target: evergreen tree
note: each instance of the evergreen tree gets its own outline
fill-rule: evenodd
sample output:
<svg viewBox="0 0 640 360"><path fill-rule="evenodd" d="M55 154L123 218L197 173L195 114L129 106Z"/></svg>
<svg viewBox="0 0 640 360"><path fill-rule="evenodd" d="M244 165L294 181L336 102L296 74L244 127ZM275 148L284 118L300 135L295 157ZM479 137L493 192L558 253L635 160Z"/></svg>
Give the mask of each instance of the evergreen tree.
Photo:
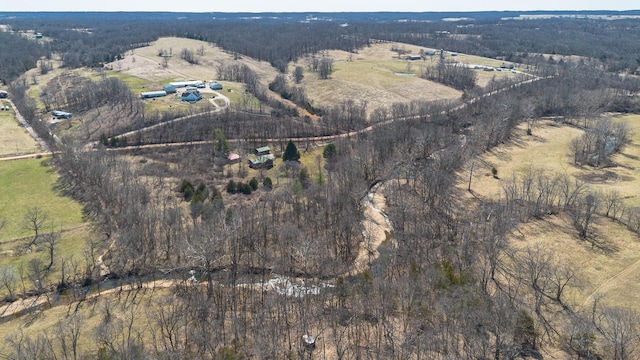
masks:
<svg viewBox="0 0 640 360"><path fill-rule="evenodd" d="M273 186L272 179L269 177L265 177L265 179L263 181L263 185L267 190L271 190Z"/></svg>
<svg viewBox="0 0 640 360"><path fill-rule="evenodd" d="M235 194L237 191L237 187L236 183L232 180L231 180L227 183L226 190L227 192L231 194Z"/></svg>
<svg viewBox="0 0 640 360"><path fill-rule="evenodd" d="M224 134L220 128L216 128L213 132L213 151L216 156L222 156L228 154L230 151L230 145Z"/></svg>
<svg viewBox="0 0 640 360"><path fill-rule="evenodd" d="M298 162L300 158L300 154L296 147L294 143L290 140L287 145L287 146L283 155L283 161L294 161Z"/></svg>
<svg viewBox="0 0 640 360"><path fill-rule="evenodd" d="M257 190L259 185L258 180L254 177L250 180L249 184L253 191Z"/></svg>
<svg viewBox="0 0 640 360"><path fill-rule="evenodd" d="M337 148L334 143L329 143L324 147L323 152L323 157L326 161L325 166L329 171L334 170L337 159Z"/></svg>

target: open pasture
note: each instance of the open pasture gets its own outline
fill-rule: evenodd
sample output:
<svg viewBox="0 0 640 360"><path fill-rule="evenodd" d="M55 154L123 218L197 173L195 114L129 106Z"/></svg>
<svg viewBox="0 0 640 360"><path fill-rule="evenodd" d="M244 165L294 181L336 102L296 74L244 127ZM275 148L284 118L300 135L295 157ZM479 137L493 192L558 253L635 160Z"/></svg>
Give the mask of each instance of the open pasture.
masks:
<svg viewBox="0 0 640 360"><path fill-rule="evenodd" d="M541 120L533 130L532 135L526 135L526 123L516 128L510 141L493 149L475 160L471 183L472 195L466 191L468 184L471 165L466 165L460 175L459 187L471 201L472 196L497 200L504 197L503 186L513 176L520 177L530 171L540 171L549 176L564 174L574 181L584 182L588 189L605 191L614 190L620 192L626 207L640 206L637 190L640 185L640 117L636 115L615 116L614 121L626 121L632 131L632 143L624 148L623 152L614 156L614 166L600 169L575 165L570 149L571 140L582 135L583 130L550 120ZM640 240L636 234L628 230L623 224L597 215L593 223L592 239L597 245L593 247L592 242L580 239L568 214L561 213L534 219L519 225L509 245L515 249L521 249L536 243L576 271L577 282L570 292L569 302L576 306L588 305L599 295L608 304L629 307L640 310L637 302L627 298L625 289L636 288L640 263ZM497 170L497 178L492 173L493 167Z"/></svg>
<svg viewBox="0 0 640 360"><path fill-rule="evenodd" d="M18 160L0 162L0 219L6 219L6 227L0 231L0 240L5 241L20 237L31 236L33 232L23 229L23 219L28 210L34 207L38 207L46 214L49 221L45 223L45 228L52 226L57 230L75 227L83 223L82 210L81 205L72 199L64 195L56 187L58 176L48 165L48 160L36 159Z"/></svg>
<svg viewBox="0 0 640 360"><path fill-rule="evenodd" d="M11 155L16 155L38 152L38 145L25 129L20 126L16 118L13 110L6 101L0 101L0 106L7 107L7 105L11 109L0 111L0 157Z"/></svg>

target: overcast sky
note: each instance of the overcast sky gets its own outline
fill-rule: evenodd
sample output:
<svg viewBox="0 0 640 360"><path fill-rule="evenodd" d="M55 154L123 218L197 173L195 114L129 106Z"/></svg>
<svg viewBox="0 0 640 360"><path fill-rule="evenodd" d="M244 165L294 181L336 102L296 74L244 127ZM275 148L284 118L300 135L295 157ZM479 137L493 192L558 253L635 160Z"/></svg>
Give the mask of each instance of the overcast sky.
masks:
<svg viewBox="0 0 640 360"><path fill-rule="evenodd" d="M438 1L420 0L318 0L314 1L302 0L234 0L230 1L218 0L24 0L2 0L0 12L13 11L157 11L184 12L355 12L378 11L417 12L442 11L483 11L506 10L631 10L640 9L640 2L636 0L547 0L525 1L489 0L442 0Z"/></svg>

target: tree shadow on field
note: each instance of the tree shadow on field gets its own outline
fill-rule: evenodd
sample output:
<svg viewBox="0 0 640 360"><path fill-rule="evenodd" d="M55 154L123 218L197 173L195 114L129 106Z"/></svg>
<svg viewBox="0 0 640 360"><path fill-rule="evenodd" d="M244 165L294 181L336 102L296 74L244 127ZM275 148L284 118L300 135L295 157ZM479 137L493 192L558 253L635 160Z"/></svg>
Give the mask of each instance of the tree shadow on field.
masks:
<svg viewBox="0 0 640 360"><path fill-rule="evenodd" d="M620 247L616 245L605 237L605 233L598 228L599 223L604 219L594 219L590 227L586 238L580 238L577 230L571 225L570 218L567 218L566 221L552 221L555 215L550 215L539 218L527 220L526 224L537 228L536 232L546 234L562 233L570 235L579 245L589 247L594 251L598 251L605 255L609 256L619 251ZM520 232L518 238L523 241L525 234ZM566 216L571 216L567 214Z"/></svg>
<svg viewBox="0 0 640 360"><path fill-rule="evenodd" d="M586 238L580 239L590 244L592 249L601 251L604 255L611 255L619 251L620 247L609 241L604 237L604 232L600 231L597 227L597 225L595 222L591 227L588 233Z"/></svg>
<svg viewBox="0 0 640 360"><path fill-rule="evenodd" d="M629 159L636 160L640 160L640 156L639 158L638 156L626 153L618 153L622 156Z"/></svg>
<svg viewBox="0 0 640 360"><path fill-rule="evenodd" d="M71 189L72 189L69 183L62 177L58 177L58 178L55 183L52 184L51 188L53 192L62 196L67 197L78 200L74 195L74 194Z"/></svg>

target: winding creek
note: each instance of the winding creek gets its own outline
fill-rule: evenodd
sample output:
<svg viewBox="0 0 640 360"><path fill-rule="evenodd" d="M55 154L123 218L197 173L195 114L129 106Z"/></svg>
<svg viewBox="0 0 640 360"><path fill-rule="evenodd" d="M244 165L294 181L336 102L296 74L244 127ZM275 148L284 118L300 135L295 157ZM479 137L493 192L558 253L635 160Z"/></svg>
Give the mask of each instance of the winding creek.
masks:
<svg viewBox="0 0 640 360"><path fill-rule="evenodd" d="M386 199L382 193L383 181L372 186L361 202L364 211L362 225L363 241L359 244L358 254L350 269L339 276L346 277L358 275L367 269L380 256L379 247L386 241L393 230L392 223L384 211L386 207ZM113 279L104 281L91 287L83 287L78 290L85 294L68 294L74 290L68 289L62 292L50 293L18 300L12 303L0 307L0 323L12 320L20 316L61 304L68 304L71 299L81 299L86 300L97 297L102 294L139 289L168 288L175 284L176 280L169 279L148 281L134 285L123 286L121 282ZM285 276L271 273L267 280L262 282L237 284L237 286L258 289L265 291L273 291L279 295L291 297L301 297L321 294L323 290L334 288L334 279L319 282L313 281L313 285L308 285L309 279L301 277ZM194 276L193 281L197 281Z"/></svg>

